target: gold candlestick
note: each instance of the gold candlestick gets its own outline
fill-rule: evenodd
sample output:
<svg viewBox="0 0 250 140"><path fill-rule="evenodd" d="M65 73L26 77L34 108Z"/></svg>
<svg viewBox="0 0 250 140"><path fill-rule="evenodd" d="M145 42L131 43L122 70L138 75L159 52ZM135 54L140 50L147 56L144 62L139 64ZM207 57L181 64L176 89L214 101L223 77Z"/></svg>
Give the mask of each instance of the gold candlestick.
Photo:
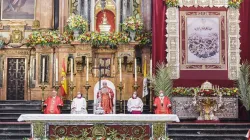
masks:
<svg viewBox="0 0 250 140"><path fill-rule="evenodd" d="M59 86L58 81L54 83L56 84L52 87L57 91L57 94L60 87L60 84Z"/></svg>
<svg viewBox="0 0 250 140"><path fill-rule="evenodd" d="M75 87L73 81L70 83L69 89L70 88L71 99L71 103L73 99L73 91Z"/></svg>
<svg viewBox="0 0 250 140"><path fill-rule="evenodd" d="M121 81L118 87L120 91L120 113L122 113L122 92L123 86Z"/></svg>
<svg viewBox="0 0 250 140"><path fill-rule="evenodd" d="M41 86L39 86L42 90L42 108L41 106L42 110L40 111L44 112L44 108L43 110L44 104L44 91L47 86L45 86L44 81Z"/></svg>
<svg viewBox="0 0 250 140"><path fill-rule="evenodd" d="M87 80L86 83L84 86L86 90L86 110L88 107L88 91L91 86L89 84Z"/></svg>
<svg viewBox="0 0 250 140"><path fill-rule="evenodd" d="M150 91L150 95L149 93L150 99L150 111L152 114L153 110L153 93L152 95L153 91L153 87L154 88L152 83L150 81L150 87L149 85Z"/></svg>
<svg viewBox="0 0 250 140"><path fill-rule="evenodd" d="M133 85L134 91L138 92L137 91L140 86L137 84L137 82Z"/></svg>

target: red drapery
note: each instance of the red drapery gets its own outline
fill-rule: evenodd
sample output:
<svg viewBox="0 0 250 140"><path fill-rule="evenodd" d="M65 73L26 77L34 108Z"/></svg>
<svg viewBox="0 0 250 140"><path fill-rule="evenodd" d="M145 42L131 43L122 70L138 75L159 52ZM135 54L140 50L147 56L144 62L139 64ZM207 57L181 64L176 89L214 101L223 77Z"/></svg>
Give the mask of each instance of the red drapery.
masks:
<svg viewBox="0 0 250 140"><path fill-rule="evenodd" d="M240 47L241 51L240 55L241 57L241 61L247 60L250 61L250 0L244 0L242 4L241 3L240 12L240 29L241 27L240 32L241 37L240 40L241 44Z"/></svg>
<svg viewBox="0 0 250 140"><path fill-rule="evenodd" d="M152 27L153 33L152 37L153 41L152 48L152 60L153 70L155 73L155 67L157 62L166 62L166 36L165 38L166 32L166 21L165 23L166 18L165 11L166 13L166 8L165 4L163 0L153 0L153 15L152 20L153 18Z"/></svg>

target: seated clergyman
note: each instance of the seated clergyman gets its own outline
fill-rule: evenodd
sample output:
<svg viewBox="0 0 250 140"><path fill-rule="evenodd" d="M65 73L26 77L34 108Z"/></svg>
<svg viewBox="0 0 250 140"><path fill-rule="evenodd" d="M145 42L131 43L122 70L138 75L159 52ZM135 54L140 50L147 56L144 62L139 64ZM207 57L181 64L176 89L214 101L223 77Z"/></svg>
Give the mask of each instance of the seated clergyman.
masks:
<svg viewBox="0 0 250 140"><path fill-rule="evenodd" d="M142 100L138 97L137 98L137 94L135 91L132 96L128 101L127 105L129 113L130 111L132 115L133 114L141 114L143 111L143 104Z"/></svg>
<svg viewBox="0 0 250 140"><path fill-rule="evenodd" d="M45 100L44 105L45 107L44 114L60 114L61 112L60 107L64 106L63 105L63 102L61 98L58 95L57 97L57 93L54 89L51 94L51 96L50 96Z"/></svg>
<svg viewBox="0 0 250 140"><path fill-rule="evenodd" d="M88 114L87 110L86 109L86 102L85 98L83 98L81 93L79 92L78 91L77 95L73 100L71 106L71 114Z"/></svg>
<svg viewBox="0 0 250 140"><path fill-rule="evenodd" d="M157 109L155 109L155 114L169 114L173 113L171 111L171 104L170 99L166 96L165 96L163 91L161 90L160 89L159 96L155 98L153 106Z"/></svg>

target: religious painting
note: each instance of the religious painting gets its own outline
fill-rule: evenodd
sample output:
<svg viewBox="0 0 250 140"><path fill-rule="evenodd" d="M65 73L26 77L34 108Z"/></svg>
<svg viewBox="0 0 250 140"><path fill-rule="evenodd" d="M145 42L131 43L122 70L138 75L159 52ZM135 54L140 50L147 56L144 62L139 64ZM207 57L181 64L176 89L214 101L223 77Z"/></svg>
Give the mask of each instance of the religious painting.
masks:
<svg viewBox="0 0 250 140"><path fill-rule="evenodd" d="M180 51L181 70L227 70L227 57L226 53L227 49L226 44L226 11L181 11L180 16L180 20L181 22L180 27L181 31L180 34L181 38L180 45L182 51Z"/></svg>
<svg viewBox="0 0 250 140"><path fill-rule="evenodd" d="M35 18L35 10L36 0L2 0L1 3L1 20L34 20Z"/></svg>

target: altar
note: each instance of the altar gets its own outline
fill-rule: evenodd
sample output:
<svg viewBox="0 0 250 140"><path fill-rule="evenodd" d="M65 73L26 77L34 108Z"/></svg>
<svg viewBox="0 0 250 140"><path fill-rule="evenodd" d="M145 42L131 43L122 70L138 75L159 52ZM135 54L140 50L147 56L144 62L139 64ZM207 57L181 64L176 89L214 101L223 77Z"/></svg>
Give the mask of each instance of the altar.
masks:
<svg viewBox="0 0 250 140"><path fill-rule="evenodd" d="M22 121L31 122L32 126L32 137L41 137L45 136L52 139L63 137L80 138L84 139L91 138L130 139L130 138L137 139L149 139L153 137L156 138L166 138L166 133L167 123L170 122L180 122L180 121L177 115L173 114L158 115L146 114L135 115L133 114L107 114L103 115L85 114L74 114L76 115L68 114L24 114L19 117L18 121Z"/></svg>

